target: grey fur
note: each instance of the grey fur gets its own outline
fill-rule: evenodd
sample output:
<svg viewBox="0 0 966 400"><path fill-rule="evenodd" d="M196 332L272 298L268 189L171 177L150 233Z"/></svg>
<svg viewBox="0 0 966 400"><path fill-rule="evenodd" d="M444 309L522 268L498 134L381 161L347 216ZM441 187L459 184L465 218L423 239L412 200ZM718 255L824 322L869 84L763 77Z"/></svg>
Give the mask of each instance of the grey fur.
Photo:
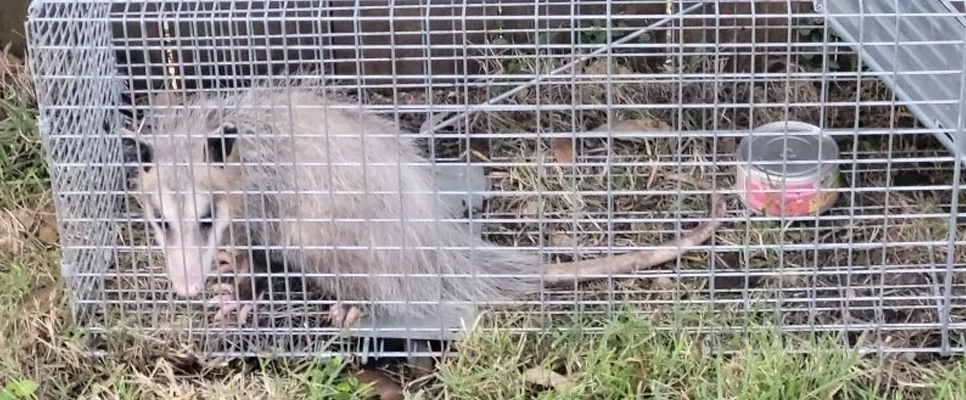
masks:
<svg viewBox="0 0 966 400"><path fill-rule="evenodd" d="M373 301L368 312L415 316L437 315L444 312L437 308L440 301L486 302L515 302L522 295L539 291L545 282L574 282L574 274L605 273L611 265L619 273L674 259L680 250L670 249L546 267L540 256L495 246L469 233L460 223L437 221L459 213L434 193L433 174L410 141L401 140L391 122L353 109L335 109L326 105L347 106L346 102L327 100L294 82L284 91L260 86L233 96L196 98L183 110L171 111L158 121L146 138L155 160L199 162L204 139L187 135L217 135L222 122L236 127L240 134L233 147L233 159L242 165L231 171L242 179L236 187L249 194L234 199L234 218L247 219L252 236L234 241L251 240L262 245L291 246L283 253L289 264L322 273L348 273L419 274L423 276L318 277L320 287L342 300ZM160 185L165 189L181 191L193 189L191 170L183 167ZM701 244L718 225L718 221L706 223L669 246ZM310 246L372 246L397 247L393 249L303 249ZM246 222L240 220L232 226L233 236L245 228ZM340 191L362 191L367 189L386 193L331 194ZM356 165L292 165L296 163L351 163ZM429 304L411 305L384 302L423 301ZM302 221L255 221L266 218L298 219ZM372 222L371 226L361 221L367 219L391 220L396 222ZM309 105L313 108L287 108L287 104ZM331 218L349 218L357 221L333 222ZM174 133L174 140L153 141ZM723 204L717 201L717 215L723 213ZM558 274L554 277L539 277L547 272ZM291 194L309 189L315 193ZM274 104L275 108L252 108ZM220 111L212 114L212 105Z"/></svg>

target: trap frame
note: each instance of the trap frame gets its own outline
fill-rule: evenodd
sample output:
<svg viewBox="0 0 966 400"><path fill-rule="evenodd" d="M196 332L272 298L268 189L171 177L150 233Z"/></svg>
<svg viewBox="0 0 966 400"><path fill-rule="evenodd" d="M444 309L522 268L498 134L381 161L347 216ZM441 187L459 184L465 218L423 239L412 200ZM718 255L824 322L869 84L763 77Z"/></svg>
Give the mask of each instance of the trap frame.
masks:
<svg viewBox="0 0 966 400"><path fill-rule="evenodd" d="M863 332L867 349L888 352L963 352L964 284L960 270L966 260L959 218L962 81L965 52L963 19L953 2L885 0L809 1L777 0L592 0L549 2L501 0L359 2L334 0L168 2L107 0L34 0L26 27L61 236L63 267L76 324L93 339L121 326L188 337L210 355L325 355L334 329L310 324L293 309L246 327L211 325L210 314L188 316L185 302L169 294L146 226L125 189L118 131L126 112L145 107L130 99L157 91L163 84L185 93L198 93L309 67L321 73L328 89L347 91L366 108L394 119L403 131L428 143L427 151L442 165L443 186L470 208L463 220L492 242L561 256L593 257L652 246L707 218L709 192L667 183L660 178L669 173L686 173L709 179L728 197L729 212L712 240L668 265L520 301L532 314L548 318L612 313L626 306L652 317L678 308L708 307L725 316L772 311L771 323L786 332L844 331L849 345ZM739 141L764 124L788 120L813 124L838 142L841 185L835 205L823 214L794 217L763 216L749 212L734 188ZM341 349L363 356L411 355L388 350L380 337L443 337L442 324L457 338L463 321L433 321L421 330L356 331L362 345ZM639 129L616 131L620 121L637 121ZM399 321L370 322L384 329L402 327ZM274 302L264 301L259 313L271 312Z"/></svg>

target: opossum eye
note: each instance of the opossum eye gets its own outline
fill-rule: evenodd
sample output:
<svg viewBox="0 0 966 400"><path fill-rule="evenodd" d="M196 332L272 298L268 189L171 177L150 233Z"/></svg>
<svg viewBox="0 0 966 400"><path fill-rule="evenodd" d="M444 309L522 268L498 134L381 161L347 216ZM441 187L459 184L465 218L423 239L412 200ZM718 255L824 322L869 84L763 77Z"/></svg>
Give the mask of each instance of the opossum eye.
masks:
<svg viewBox="0 0 966 400"><path fill-rule="evenodd" d="M169 227L169 226L168 222L163 219L160 214L156 213L154 213L153 217L153 222L158 225L158 226L161 230L168 231Z"/></svg>
<svg viewBox="0 0 966 400"><path fill-rule="evenodd" d="M201 216L200 221L200 226L202 230L207 230L211 229L212 225L213 215L213 210L208 210L205 214Z"/></svg>

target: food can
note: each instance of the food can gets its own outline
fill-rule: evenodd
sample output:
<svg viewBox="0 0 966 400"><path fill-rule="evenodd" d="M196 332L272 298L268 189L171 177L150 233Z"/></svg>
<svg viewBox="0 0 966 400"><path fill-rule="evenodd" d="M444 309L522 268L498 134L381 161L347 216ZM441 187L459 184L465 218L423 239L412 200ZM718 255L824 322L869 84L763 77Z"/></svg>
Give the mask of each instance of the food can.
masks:
<svg viewBox="0 0 966 400"><path fill-rule="evenodd" d="M837 188L839 183L839 169L836 161L839 156L839 147L833 138L823 134L820 128L810 124L793 121L781 121L760 126L740 142L738 150L737 184L740 197L745 206L756 212L774 216L799 216L825 212L834 204L838 197L838 192L830 189Z"/></svg>

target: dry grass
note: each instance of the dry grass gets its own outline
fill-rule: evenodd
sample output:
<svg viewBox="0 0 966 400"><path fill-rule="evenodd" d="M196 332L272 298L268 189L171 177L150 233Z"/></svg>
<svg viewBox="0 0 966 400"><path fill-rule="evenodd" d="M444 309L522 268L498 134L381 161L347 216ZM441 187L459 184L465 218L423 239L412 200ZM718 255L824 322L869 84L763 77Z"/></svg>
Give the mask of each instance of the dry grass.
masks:
<svg viewBox="0 0 966 400"><path fill-rule="evenodd" d="M778 222L746 220L736 199L730 202L731 219L713 240L722 249L687 256L677 268L656 269L640 280L601 283L554 294L553 300L586 301L571 330L544 330L540 314L492 315L480 328L535 327L537 332L512 334L504 330L481 329L421 387L421 398L625 398L644 394L678 398L917 398L966 399L966 364L917 359L914 354L887 358L862 358L848 351L848 345L936 346L936 333L930 328L847 336L783 336L755 327L779 318L775 314L749 312L740 300L756 298L782 310L784 324L937 322L936 307L920 299L947 278L929 265L944 265L946 248L919 243L946 236L946 218L921 216L948 212L950 191L894 190L843 195L830 214L868 216L860 222L799 221L782 226ZM130 332L108 336L97 344L111 353L103 358L85 354L78 327L72 325L58 269L58 251L51 221L34 210L49 210L49 192L27 77L18 61L4 62L0 136L0 331L0 384L6 385L1 400L20 390L42 399L127 398L362 398L360 384L350 377L359 360L304 362L202 359L185 337ZM734 141L686 137L679 140L652 138L617 141L609 153L627 166L590 165L571 168L531 165L494 168L490 174L496 189L510 191L558 191L562 194L494 197L480 219L544 217L551 222L487 224L486 235L497 243L589 248L653 243L671 238L678 226L652 220L675 217L688 224L708 211L706 196L617 194L612 197L573 194L575 189L598 190L610 184L617 190L677 190L660 178L678 167L661 162L726 160L733 154ZM760 107L719 107L715 113L695 109L635 110L618 113L613 120L642 118L663 121L673 129L739 129L785 118L785 102L817 102L821 92L813 82L713 82L620 84L611 90L615 104L747 104L753 101ZM478 117L467 128L474 132L566 132L591 130L607 120L602 110L572 114L564 112L497 112ZM941 163L892 163L888 171L876 164L842 171L851 188L950 183L949 165ZM912 126L911 117L894 118L892 108L870 106L858 110L791 107L788 118L835 126ZM895 157L945 154L931 138L867 137L858 143L840 142L844 158L873 158L890 149ZM473 149L491 163L549 161L552 152L542 140L475 140ZM510 99L513 104L606 104L608 90L601 82L576 88L545 85ZM858 92L853 81L830 84L829 99L887 99L891 94L880 82L863 81ZM848 251L844 246L814 251L778 250L776 243L847 243L904 242L909 245ZM525 382L527 368L542 367L566 376L571 388L545 391ZM607 154L599 139L575 142L577 161L601 161ZM732 171L705 165L687 170L728 188ZM140 285L141 299L159 303L160 282L130 281L116 286ZM573 220L606 217L609 202L618 216L641 220L610 225ZM440 157L456 158L468 152L463 143L450 141L436 146ZM751 333L711 335L684 328L740 327ZM156 322L125 315L110 322L146 325ZM643 317L614 317L621 302ZM711 65L697 58L683 68L702 71ZM715 313L697 316L701 304L713 306ZM683 300L697 305L687 311L674 306ZM954 262L963 263L962 249L955 247ZM561 315L564 304L543 311ZM960 276L950 286L961 295ZM477 101L493 94L468 93ZM581 67L600 72L600 62ZM595 312L611 312L606 323ZM715 279L699 274L714 268ZM461 96L438 95L453 102ZM125 235L132 242L143 238Z"/></svg>

